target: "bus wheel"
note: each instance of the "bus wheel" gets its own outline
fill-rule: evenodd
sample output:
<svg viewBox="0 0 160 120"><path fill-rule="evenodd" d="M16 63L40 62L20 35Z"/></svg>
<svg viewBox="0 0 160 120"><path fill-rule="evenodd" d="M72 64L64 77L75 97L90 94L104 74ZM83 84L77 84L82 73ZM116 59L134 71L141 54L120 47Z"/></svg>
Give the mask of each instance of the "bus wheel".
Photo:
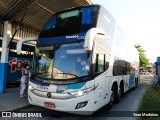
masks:
<svg viewBox="0 0 160 120"><path fill-rule="evenodd" d="M119 91L117 89L116 93L117 92L115 95L116 95L115 98L115 103L118 103L120 100L122 96L122 88L120 86Z"/></svg>
<svg viewBox="0 0 160 120"><path fill-rule="evenodd" d="M112 95L113 101L114 103L118 103L119 102L121 97L119 95L118 91L118 87L116 83L114 83L113 87L112 85L112 89L113 97ZM121 89L120 90L121 92Z"/></svg>
<svg viewBox="0 0 160 120"><path fill-rule="evenodd" d="M119 89L116 100L118 100L115 102L119 102L121 98L124 93L124 86L123 81L121 81Z"/></svg>
<svg viewBox="0 0 160 120"><path fill-rule="evenodd" d="M138 81L136 77L135 79L135 86L133 87L134 91L136 89L138 85Z"/></svg>
<svg viewBox="0 0 160 120"><path fill-rule="evenodd" d="M120 86L117 96L117 104L119 102L122 96L122 88Z"/></svg>
<svg viewBox="0 0 160 120"><path fill-rule="evenodd" d="M109 111L111 109L115 100L115 94L113 90L112 91L110 98L110 101L108 105Z"/></svg>

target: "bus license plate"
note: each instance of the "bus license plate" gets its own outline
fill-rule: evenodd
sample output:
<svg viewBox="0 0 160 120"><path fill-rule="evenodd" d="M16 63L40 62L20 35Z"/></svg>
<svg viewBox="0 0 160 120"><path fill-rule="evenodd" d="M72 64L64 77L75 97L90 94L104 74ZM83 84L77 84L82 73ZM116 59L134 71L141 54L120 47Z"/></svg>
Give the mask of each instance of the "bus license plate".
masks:
<svg viewBox="0 0 160 120"><path fill-rule="evenodd" d="M55 104L53 103L48 102L44 102L44 106L50 108L55 108Z"/></svg>

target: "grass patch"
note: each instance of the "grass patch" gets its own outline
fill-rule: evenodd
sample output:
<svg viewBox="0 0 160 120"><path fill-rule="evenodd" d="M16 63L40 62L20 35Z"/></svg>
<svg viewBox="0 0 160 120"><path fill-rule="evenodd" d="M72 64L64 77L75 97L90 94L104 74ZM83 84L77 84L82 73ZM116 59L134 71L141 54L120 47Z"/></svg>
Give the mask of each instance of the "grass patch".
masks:
<svg viewBox="0 0 160 120"><path fill-rule="evenodd" d="M139 105L139 110L137 111L141 112L145 112L148 113L146 112L152 113L154 112L159 113L159 116L157 117L140 117L139 120L160 120L160 93L160 89L150 86L146 89L146 90L144 94L143 95L142 99Z"/></svg>

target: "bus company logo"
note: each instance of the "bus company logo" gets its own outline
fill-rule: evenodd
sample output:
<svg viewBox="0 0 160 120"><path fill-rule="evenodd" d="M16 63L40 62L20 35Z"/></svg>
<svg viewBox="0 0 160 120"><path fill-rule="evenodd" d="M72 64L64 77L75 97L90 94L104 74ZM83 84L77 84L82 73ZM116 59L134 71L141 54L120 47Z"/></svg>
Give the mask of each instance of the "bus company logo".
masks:
<svg viewBox="0 0 160 120"><path fill-rule="evenodd" d="M71 36L66 36L66 39L71 39L75 38L80 39L84 39L86 37L77 35L73 35Z"/></svg>
<svg viewBox="0 0 160 120"><path fill-rule="evenodd" d="M11 67L11 73L16 72L16 70L21 70L22 69L24 64L27 63L30 65L31 63L30 62L25 60L26 61L18 60L16 59L18 58L14 59L10 61L9 62L9 63Z"/></svg>
<svg viewBox="0 0 160 120"><path fill-rule="evenodd" d="M61 91L62 90L64 91L68 88L66 86L58 86L58 90Z"/></svg>

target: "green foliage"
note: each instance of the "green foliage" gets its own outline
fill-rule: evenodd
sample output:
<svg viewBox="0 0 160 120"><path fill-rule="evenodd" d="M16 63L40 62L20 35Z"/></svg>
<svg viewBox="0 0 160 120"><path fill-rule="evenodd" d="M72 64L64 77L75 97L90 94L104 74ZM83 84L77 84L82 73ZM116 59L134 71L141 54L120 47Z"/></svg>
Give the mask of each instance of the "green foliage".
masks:
<svg viewBox="0 0 160 120"><path fill-rule="evenodd" d="M150 86L146 89L145 93L144 93L140 103L139 106L138 112L142 113L140 112L146 113L144 112L148 113L146 112L153 113L159 113L160 109L160 89L155 88L151 86ZM160 120L160 116L156 117L141 117L137 120Z"/></svg>
<svg viewBox="0 0 160 120"><path fill-rule="evenodd" d="M145 54L145 51L141 45L137 44L136 46L135 44L135 48L138 50L140 59L140 67L147 67L145 66L149 64L149 58L148 60Z"/></svg>

